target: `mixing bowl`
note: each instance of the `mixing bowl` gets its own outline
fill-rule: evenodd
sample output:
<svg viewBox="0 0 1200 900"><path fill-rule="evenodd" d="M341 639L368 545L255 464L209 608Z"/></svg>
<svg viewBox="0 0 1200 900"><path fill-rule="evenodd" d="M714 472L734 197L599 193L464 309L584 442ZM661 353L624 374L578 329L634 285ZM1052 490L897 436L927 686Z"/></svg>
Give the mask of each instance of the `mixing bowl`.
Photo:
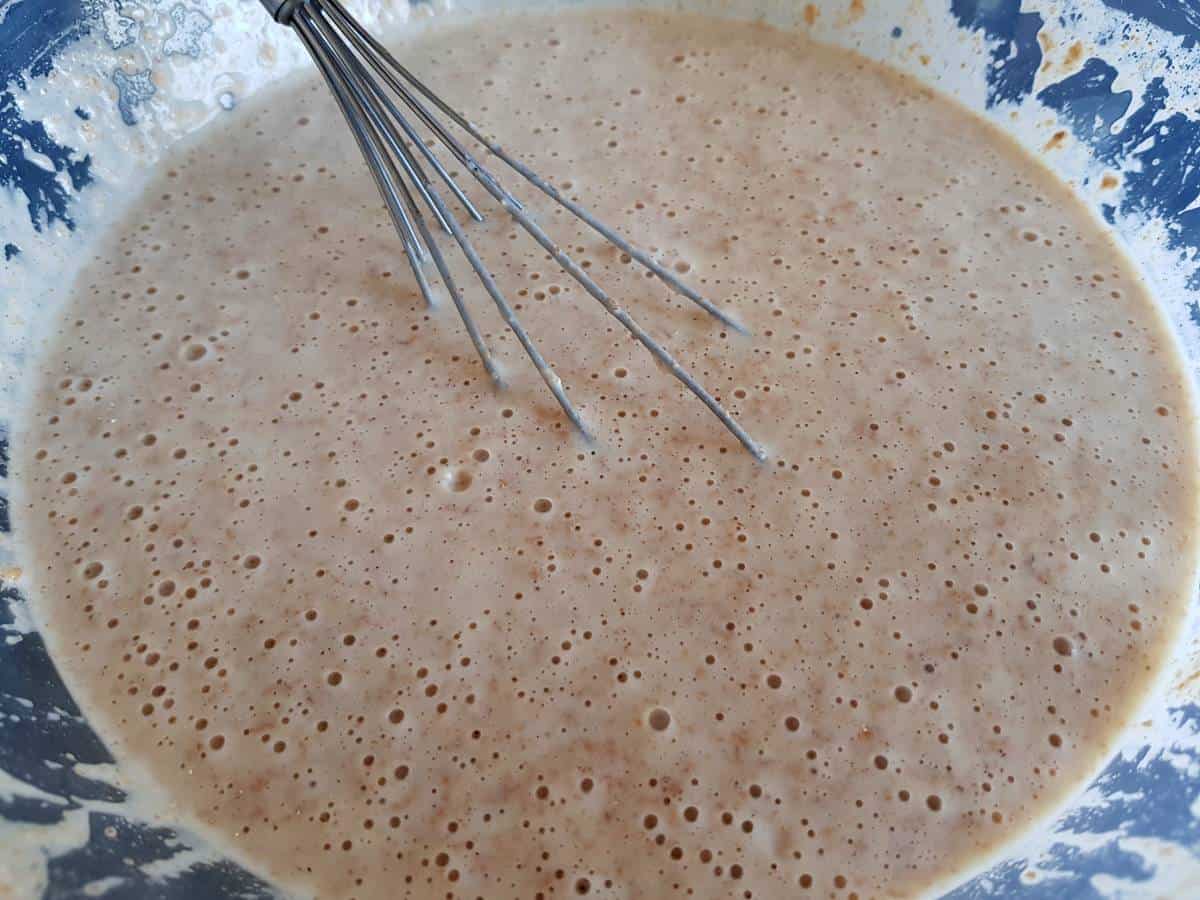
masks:
<svg viewBox="0 0 1200 900"><path fill-rule="evenodd" d="M27 361L93 240L113 221L166 148L215 117L236 115L246 96L308 63L293 36L270 22L254 0L0 0L0 501L0 896L89 897L271 897L273 890L174 821L167 798L130 794L113 759L73 702L32 623L23 593L22 561L10 534L27 512L9 508L8 460ZM762 19L880 59L951 95L998 124L1057 171L1113 229L1151 282L1190 362L1200 359L1200 5L1193 0L669 0L663 3L722 16ZM952 891L949 897L1200 897L1200 632L1193 616L1160 685L1110 761L1065 808ZM372 29L424 27L456 11L514 6L513 0L419 3L358 0L350 5Z"/></svg>

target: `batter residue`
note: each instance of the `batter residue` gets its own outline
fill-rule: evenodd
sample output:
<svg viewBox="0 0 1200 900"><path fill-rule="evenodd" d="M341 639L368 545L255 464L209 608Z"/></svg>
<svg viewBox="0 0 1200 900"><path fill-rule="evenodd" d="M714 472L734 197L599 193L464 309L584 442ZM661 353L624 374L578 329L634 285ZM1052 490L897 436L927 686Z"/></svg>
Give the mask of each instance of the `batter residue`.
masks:
<svg viewBox="0 0 1200 900"><path fill-rule="evenodd" d="M464 270L459 279L513 386L495 394L451 309L425 310L370 179L327 91L318 82L243 108L174 157L82 277L42 365L21 447L22 528L38 583L35 604L69 685L124 762L143 764L186 811L277 882L323 897L856 897L914 895L1000 845L1060 800L1103 758L1146 690L1183 614L1194 571L1197 456L1185 369L1139 278L1065 188L980 119L883 68L770 28L674 14L590 13L492 20L433 31L404 49L405 59L570 194L654 251L754 330L752 340L729 334L568 217L523 192L550 231L726 403L773 455L761 466L497 208L473 238L600 439L581 445L482 292Z"/></svg>

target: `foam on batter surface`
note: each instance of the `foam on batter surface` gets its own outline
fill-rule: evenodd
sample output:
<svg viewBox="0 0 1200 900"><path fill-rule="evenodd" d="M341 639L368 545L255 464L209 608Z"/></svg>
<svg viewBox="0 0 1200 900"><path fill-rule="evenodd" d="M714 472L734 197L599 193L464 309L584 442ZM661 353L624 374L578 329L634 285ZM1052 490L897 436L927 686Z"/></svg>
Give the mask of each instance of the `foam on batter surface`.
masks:
<svg viewBox="0 0 1200 900"><path fill-rule="evenodd" d="M319 897L756 897L912 895L1002 844L1064 797L1103 758L1146 690L1182 619L1194 575L1197 458L1186 370L1141 281L1066 188L989 126L929 91L856 57L767 28L675 14L583 13L436 29L404 50L405 60L565 190L666 261L754 330L750 340L726 332L559 210L531 202L547 228L771 449L761 466L496 207L471 236L599 437L582 445L471 277L459 279L512 384L495 394L450 307L428 311L332 98L318 82L247 105L176 154L83 275L43 358L17 461L37 611L69 686L124 763L141 766L261 873Z"/></svg>

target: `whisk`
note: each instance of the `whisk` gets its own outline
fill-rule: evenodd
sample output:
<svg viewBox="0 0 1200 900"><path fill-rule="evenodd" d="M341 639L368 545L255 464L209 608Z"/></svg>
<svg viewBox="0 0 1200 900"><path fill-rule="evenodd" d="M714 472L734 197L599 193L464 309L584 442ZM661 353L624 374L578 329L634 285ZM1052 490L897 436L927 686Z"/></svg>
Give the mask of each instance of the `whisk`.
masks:
<svg viewBox="0 0 1200 900"><path fill-rule="evenodd" d="M680 294L732 330L745 334L740 324L643 251L634 246L485 135L479 127L452 108L404 66L346 11L340 0L260 0L273 20L294 29L322 74L353 133L397 231L417 283L428 305L436 304L426 269L431 260L488 374L497 386L503 386L502 375L469 311L418 200L429 210L438 228L458 246L483 287L574 427L589 441L592 436L563 385L517 317L425 167L433 172L470 218L482 223L483 215L457 183L413 123L416 119L563 269L703 403L755 458L765 460L766 452L700 383L623 308L616 303L537 223L520 201L507 191L435 114L440 114L494 156Z"/></svg>

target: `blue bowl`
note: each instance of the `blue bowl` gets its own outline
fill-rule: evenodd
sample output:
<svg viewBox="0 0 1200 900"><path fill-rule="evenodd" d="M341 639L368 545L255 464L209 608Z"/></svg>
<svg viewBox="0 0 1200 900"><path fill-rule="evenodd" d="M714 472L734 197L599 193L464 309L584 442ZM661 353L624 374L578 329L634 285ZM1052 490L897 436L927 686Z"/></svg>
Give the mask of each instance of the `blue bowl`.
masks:
<svg viewBox="0 0 1200 900"><path fill-rule="evenodd" d="M163 148L215 117L231 114L246 95L304 63L301 53L251 0L0 0L0 470L0 896L209 898L274 896L274 890L172 823L168 810L130 804L113 759L72 700L26 610L8 500L9 427L19 398L24 360L88 244L135 191ZM956 97L1000 125L1055 169L1108 222L1150 280L1193 368L1200 348L1200 0L927 0L925 5L887 0L681 0L658 0L721 15L763 18L889 63ZM1195 614L1161 687L1108 765L1061 813L1010 847L1004 858L945 895L954 898L1200 897L1200 635ZM437 12L429 5L370 0L363 19L378 28ZM513 2L474 0L467 7L513 7Z"/></svg>

